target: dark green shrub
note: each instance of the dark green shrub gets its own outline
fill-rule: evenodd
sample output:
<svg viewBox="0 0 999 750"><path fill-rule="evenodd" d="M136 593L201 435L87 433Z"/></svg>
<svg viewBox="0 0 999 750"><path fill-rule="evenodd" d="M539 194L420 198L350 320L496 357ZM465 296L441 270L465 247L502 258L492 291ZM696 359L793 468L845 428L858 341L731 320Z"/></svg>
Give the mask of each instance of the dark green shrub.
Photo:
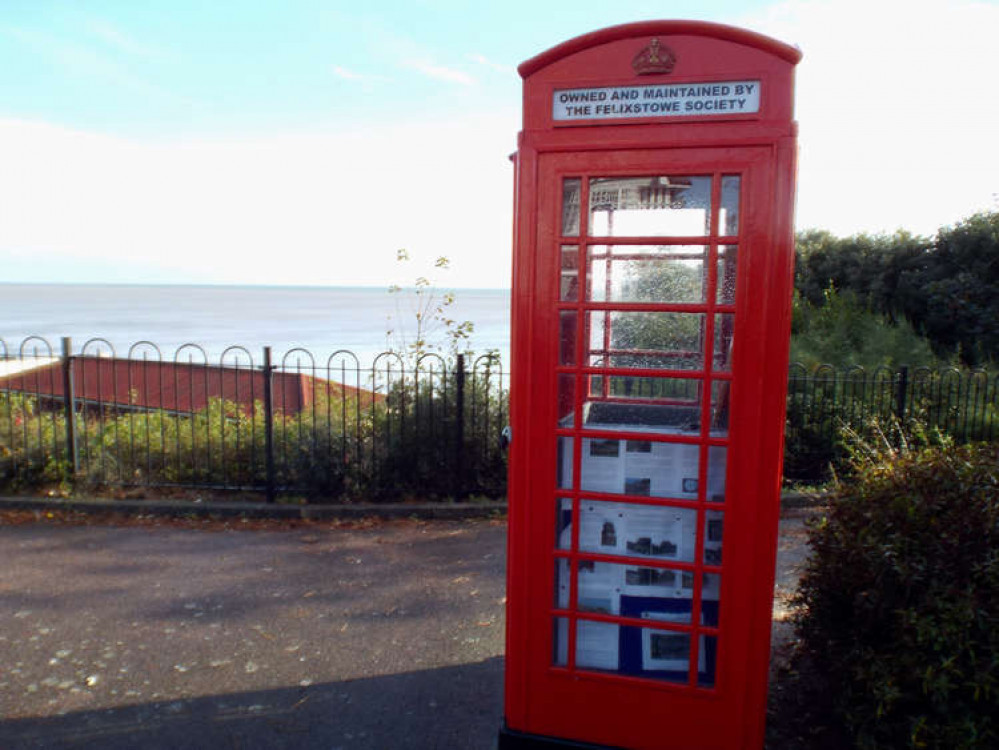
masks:
<svg viewBox="0 0 999 750"><path fill-rule="evenodd" d="M835 711L861 748L999 748L999 490L995 447L944 445L894 448L898 443L879 434L878 441L856 441L848 481L842 482L827 515L811 531L813 554L802 579L798 597L804 609L798 625L804 648L826 683Z"/></svg>

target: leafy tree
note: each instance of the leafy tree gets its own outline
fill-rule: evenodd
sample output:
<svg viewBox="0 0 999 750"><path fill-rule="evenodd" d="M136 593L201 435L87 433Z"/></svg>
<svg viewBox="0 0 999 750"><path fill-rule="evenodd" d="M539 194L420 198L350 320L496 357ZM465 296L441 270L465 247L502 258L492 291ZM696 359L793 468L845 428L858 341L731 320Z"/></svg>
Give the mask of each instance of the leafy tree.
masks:
<svg viewBox="0 0 999 750"><path fill-rule="evenodd" d="M824 304L826 291L831 287L839 290L852 292L863 305L888 317L889 321L895 322L902 312L901 299L907 289L907 283L912 272L920 268L931 245L930 240L901 231L888 235L874 235L860 234L846 238L838 238L824 230L809 230L798 234L796 246L796 287L805 300L815 306Z"/></svg>
<svg viewBox="0 0 999 750"><path fill-rule="evenodd" d="M890 235L837 237L823 230L810 230L797 235L796 287L803 301L817 308L825 304L825 291L830 288L853 294L862 305L896 323L907 320L917 332L928 338L937 357L957 356L964 365L982 366L999 359L999 212L978 213L952 227L944 228L931 240L900 231Z"/></svg>
<svg viewBox="0 0 999 750"><path fill-rule="evenodd" d="M852 291L837 292L836 288L830 287L824 291L822 305L813 305L795 292L791 345L791 360L810 367L820 364L831 364L843 367L856 365L871 369L881 366L936 366L940 364L927 340L920 336L906 320L902 319L894 323L884 315L869 310Z"/></svg>
<svg viewBox="0 0 999 750"><path fill-rule="evenodd" d="M898 296L899 306L918 329L925 333L940 354L957 353L964 364L978 366L999 359L999 212L977 214L951 227L942 229L923 263L903 274Z"/></svg>

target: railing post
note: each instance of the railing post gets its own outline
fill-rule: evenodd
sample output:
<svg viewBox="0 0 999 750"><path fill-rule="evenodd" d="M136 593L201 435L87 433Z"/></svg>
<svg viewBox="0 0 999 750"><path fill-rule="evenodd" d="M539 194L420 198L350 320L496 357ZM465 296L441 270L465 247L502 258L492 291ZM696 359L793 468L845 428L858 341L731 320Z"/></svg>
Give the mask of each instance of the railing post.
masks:
<svg viewBox="0 0 999 750"><path fill-rule="evenodd" d="M458 485L455 489L458 495L466 489L464 479L466 475L464 460L464 422L465 400L465 359L463 354L458 354L456 358L456 405L455 456L456 460L454 476Z"/></svg>
<svg viewBox="0 0 999 750"><path fill-rule="evenodd" d="M66 447L68 464L72 472L71 478L75 479L79 471L79 466L75 418L75 383L73 371L72 342L71 337L62 337L62 365L64 404L66 425Z"/></svg>
<svg viewBox="0 0 999 750"><path fill-rule="evenodd" d="M904 421L906 405L907 391L909 372L909 367L903 364L900 369L896 386L895 402L895 411L896 417L900 424Z"/></svg>
<svg viewBox="0 0 999 750"><path fill-rule="evenodd" d="M263 402L264 406L265 436L266 484L266 499L267 503L274 503L276 494L275 483L275 468L273 438L273 371L271 353L271 347L264 346L264 362L263 367L264 385Z"/></svg>

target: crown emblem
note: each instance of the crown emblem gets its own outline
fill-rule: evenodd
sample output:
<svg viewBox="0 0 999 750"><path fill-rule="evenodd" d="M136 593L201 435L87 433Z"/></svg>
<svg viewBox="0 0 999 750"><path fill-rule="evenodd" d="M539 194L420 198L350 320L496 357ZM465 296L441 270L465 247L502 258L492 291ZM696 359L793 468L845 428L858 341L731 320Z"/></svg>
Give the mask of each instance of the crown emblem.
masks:
<svg viewBox="0 0 999 750"><path fill-rule="evenodd" d="M661 45L659 39L655 38L632 59L632 67L637 75L662 74L671 73L676 61L676 56L668 47Z"/></svg>

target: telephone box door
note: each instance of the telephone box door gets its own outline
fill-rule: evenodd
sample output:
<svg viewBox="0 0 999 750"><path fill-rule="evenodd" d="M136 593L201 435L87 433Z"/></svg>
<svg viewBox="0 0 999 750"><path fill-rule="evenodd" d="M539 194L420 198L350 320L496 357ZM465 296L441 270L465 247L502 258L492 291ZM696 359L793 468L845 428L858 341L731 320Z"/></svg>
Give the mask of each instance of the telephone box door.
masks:
<svg viewBox="0 0 999 750"><path fill-rule="evenodd" d="M736 748L763 726L747 729L765 696L766 662L754 640L768 640L776 509L759 505L759 496L771 497L774 456L761 456L761 434L767 432L764 334L786 314L790 264L771 252L775 150L767 147L741 147L537 153L537 234L529 308L531 386L523 425L514 428L526 469L523 527L528 569L524 629L523 692L508 690L508 708L531 733L630 748ZM747 692L747 679L759 687Z"/></svg>

